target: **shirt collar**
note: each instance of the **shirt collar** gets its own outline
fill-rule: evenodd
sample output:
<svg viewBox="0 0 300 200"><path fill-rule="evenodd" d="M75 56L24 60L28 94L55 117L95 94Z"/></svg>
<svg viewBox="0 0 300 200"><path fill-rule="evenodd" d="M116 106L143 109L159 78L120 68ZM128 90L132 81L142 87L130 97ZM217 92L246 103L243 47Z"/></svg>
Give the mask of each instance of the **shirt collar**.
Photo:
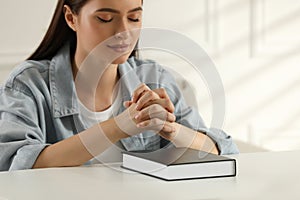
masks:
<svg viewBox="0 0 300 200"><path fill-rule="evenodd" d="M70 53L70 49L69 45L64 45L58 52L51 61L49 69L49 75L50 87L53 104L52 110L54 118L58 118L76 114L78 114L79 110L76 91L73 76L71 64Z"/></svg>

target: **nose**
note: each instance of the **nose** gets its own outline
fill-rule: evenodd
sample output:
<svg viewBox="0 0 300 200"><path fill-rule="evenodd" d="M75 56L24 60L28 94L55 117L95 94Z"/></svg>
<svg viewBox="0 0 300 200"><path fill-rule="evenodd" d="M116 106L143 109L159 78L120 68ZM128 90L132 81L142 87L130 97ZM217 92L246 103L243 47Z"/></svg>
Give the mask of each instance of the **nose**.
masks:
<svg viewBox="0 0 300 200"><path fill-rule="evenodd" d="M125 40L129 38L130 36L130 35L127 22L123 20L122 21L119 25L117 30L114 36L117 40Z"/></svg>
<svg viewBox="0 0 300 200"><path fill-rule="evenodd" d="M118 40L125 40L129 38L129 31L128 30L126 31L120 32L115 34L114 37Z"/></svg>

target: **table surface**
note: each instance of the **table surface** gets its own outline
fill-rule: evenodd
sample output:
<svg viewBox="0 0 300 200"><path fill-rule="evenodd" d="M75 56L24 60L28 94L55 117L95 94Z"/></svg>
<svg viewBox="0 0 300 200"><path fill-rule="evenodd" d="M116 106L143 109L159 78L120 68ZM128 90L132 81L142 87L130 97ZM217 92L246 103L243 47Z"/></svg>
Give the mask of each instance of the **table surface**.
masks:
<svg viewBox="0 0 300 200"><path fill-rule="evenodd" d="M107 165L99 165L76 167L16 171L12 172L0 172L0 200L26 199L95 199L149 199L153 200L164 199L189 199L194 200L211 199L247 199L251 200L264 199L280 200L285 199L300 199L300 151L290 151L288 152L274 152L252 153L236 155L230 156L237 159L238 173L236 177L218 178L191 180L168 182L148 176L131 172L121 168L119 163Z"/></svg>

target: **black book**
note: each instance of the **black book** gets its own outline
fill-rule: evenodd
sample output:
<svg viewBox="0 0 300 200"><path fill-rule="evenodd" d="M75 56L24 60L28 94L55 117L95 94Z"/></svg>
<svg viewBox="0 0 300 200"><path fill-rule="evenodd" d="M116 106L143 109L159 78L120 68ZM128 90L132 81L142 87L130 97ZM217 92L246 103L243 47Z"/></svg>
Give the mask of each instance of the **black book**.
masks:
<svg viewBox="0 0 300 200"><path fill-rule="evenodd" d="M180 180L195 179L206 178L225 177L236 176L236 160L223 156L213 154L202 151L184 148L166 148L151 152L123 152L123 163L122 167L126 169L132 170L137 172L155 177L165 180L169 181Z"/></svg>

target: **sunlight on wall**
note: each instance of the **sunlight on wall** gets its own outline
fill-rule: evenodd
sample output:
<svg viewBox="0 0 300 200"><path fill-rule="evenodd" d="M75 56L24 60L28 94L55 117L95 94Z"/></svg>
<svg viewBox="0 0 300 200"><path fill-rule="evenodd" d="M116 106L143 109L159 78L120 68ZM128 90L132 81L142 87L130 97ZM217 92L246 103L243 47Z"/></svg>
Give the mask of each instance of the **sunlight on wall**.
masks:
<svg viewBox="0 0 300 200"><path fill-rule="evenodd" d="M165 27L181 32L200 44L206 49L215 62L224 83L227 104L225 130L235 138L271 150L283 150L300 149L300 111L298 107L300 95L300 70L299 66L300 56L300 39L296 36L300 28L300 2L293 0L284 1L280 0L268 0L246 1L233 0L221 1L195 1L189 4L190 0L183 5L170 0L164 0L164 6L160 7L160 1L154 0L145 5L146 9L155 10L155 16L151 15L151 11L145 14L145 26ZM204 97L205 101L198 101L200 112L205 120L209 122L209 111L206 104L210 99ZM181 23L181 26L169 22L170 18ZM163 62L172 66L172 59ZM198 9L198 16L193 12ZM197 94L198 100L204 98L199 98L199 91ZM183 66L182 73L186 73ZM188 15L189 11L193 14ZM167 7L172 9L164 9ZM187 80L195 80L191 78Z"/></svg>

